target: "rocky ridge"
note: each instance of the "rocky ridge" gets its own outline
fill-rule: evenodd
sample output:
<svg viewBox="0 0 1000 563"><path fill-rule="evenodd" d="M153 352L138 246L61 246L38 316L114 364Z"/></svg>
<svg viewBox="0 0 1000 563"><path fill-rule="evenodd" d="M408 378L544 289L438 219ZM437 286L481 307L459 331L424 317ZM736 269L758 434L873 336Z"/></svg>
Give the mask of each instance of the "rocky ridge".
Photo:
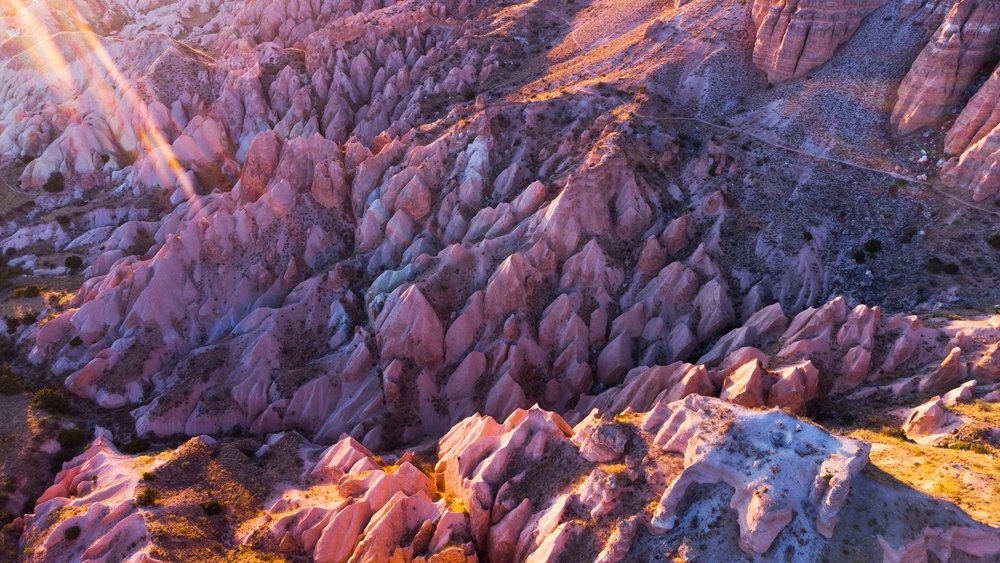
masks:
<svg viewBox="0 0 1000 563"><path fill-rule="evenodd" d="M906 132L939 122L992 57L992 5L979 2L683 2L626 9L605 1L581 8L526 4L511 12L480 2L257 2L228 2L56 6L3 21L19 34L2 44L0 107L0 164L15 189L36 195L36 207L3 218L0 246L12 264L57 279L72 268L46 265L53 256L80 255L82 286L13 329L27 368L50 375L74 395L125 416L128 435L162 442L197 437L149 456L123 455L108 432L66 467L20 525L35 558L221 558L229 547L320 559L623 559L694 550L713 560L738 553L765 558L784 550L812 560L839 549L890 560L925 552L993 557L997 532L913 491L873 479L866 446L790 416L820 416L842 404L881 399L906 408L901 431L918 442L949 444L969 426L951 404L987 398L999 379L996 320L945 323L860 301L893 243L906 244L903 221L944 209L921 194L893 194L876 225L833 212L837 201L884 189L888 180L863 142L850 158L826 151L825 130L791 150L771 133L797 135L788 100L827 101L802 86L856 64L835 53L877 26L923 24L938 32L901 31L921 49L883 125ZM943 180L990 198L993 78L974 96L947 135ZM841 513L870 514L852 487L895 507L928 507L919 529L897 526L892 511L871 515L892 529L863 534L836 524ZM185 463L198 465L225 495L222 519L186 547L165 543L216 509L208 490L178 474ZM717 545L691 542L702 516L733 532ZM858 195L821 196L831 174L850 174ZM599 76L631 57L645 62L613 86ZM610 39L588 28L595 13L625 30ZM729 83L787 98L736 100ZM974 293L961 279L940 290L944 298ZM763 115L748 134L724 123ZM226 474L260 484L238 492ZM573 470L560 477L545 473L555 461ZM290 473L278 478L258 466L273 465ZM729 65L737 46L748 60ZM41 67L40 54L65 63ZM66 541L73 526L87 541Z"/></svg>

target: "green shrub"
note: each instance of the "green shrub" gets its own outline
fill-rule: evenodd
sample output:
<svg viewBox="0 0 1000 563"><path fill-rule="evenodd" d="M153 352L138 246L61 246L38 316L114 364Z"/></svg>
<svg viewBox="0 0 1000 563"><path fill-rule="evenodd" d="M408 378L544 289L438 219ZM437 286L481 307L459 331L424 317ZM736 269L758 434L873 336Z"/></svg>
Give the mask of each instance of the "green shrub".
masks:
<svg viewBox="0 0 1000 563"><path fill-rule="evenodd" d="M159 494L157 490L150 487L146 487L139 491L139 492L136 496L135 501L138 506L154 506L159 498Z"/></svg>
<svg viewBox="0 0 1000 563"><path fill-rule="evenodd" d="M995 249L1000 249L1000 233L992 235L988 240L988 245Z"/></svg>
<svg viewBox="0 0 1000 563"><path fill-rule="evenodd" d="M981 454L987 455L991 452L985 445L978 443L963 441L959 441L948 444L949 449L964 451L970 451Z"/></svg>
<svg viewBox="0 0 1000 563"><path fill-rule="evenodd" d="M51 175L43 186L43 190L50 193L55 193L62 192L65 188L65 179L62 173L57 171Z"/></svg>
<svg viewBox="0 0 1000 563"><path fill-rule="evenodd" d="M81 532L81 528L76 525L69 527L65 529L64 534L65 539L71 541L76 539L80 536Z"/></svg>
<svg viewBox="0 0 1000 563"><path fill-rule="evenodd" d="M0 366L0 394L7 395L15 395L25 390L26 386L24 380L17 374L13 372L9 366L4 364Z"/></svg>
<svg viewBox="0 0 1000 563"><path fill-rule="evenodd" d="M37 391L34 395L31 404L32 407L54 414L63 414L69 411L69 404L62 392L51 388L44 388Z"/></svg>
<svg viewBox="0 0 1000 563"><path fill-rule="evenodd" d="M38 313L34 311L28 311L21 315L20 323L25 326L35 324L38 320Z"/></svg>
<svg viewBox="0 0 1000 563"><path fill-rule="evenodd" d="M57 438L58 441L63 450L71 451L80 448L86 443L87 435L83 430L75 426L74 428L64 429L59 432Z"/></svg>
<svg viewBox="0 0 1000 563"><path fill-rule="evenodd" d="M46 288L35 285L26 286L15 288L12 293L12 297L17 298L30 298L39 297Z"/></svg>
<svg viewBox="0 0 1000 563"><path fill-rule="evenodd" d="M905 441L910 441L905 431L901 428L895 428L886 432L887 435L894 438Z"/></svg>
<svg viewBox="0 0 1000 563"><path fill-rule="evenodd" d="M865 262L866 257L864 251L858 250L852 254L852 258L855 262L860 264Z"/></svg>
<svg viewBox="0 0 1000 563"><path fill-rule="evenodd" d="M805 241L810 242L813 240L813 236L811 232L807 231L803 231L803 237Z"/></svg>
<svg viewBox="0 0 1000 563"><path fill-rule="evenodd" d="M219 514L224 511L224 506L216 500L212 499L199 504L205 514L210 516Z"/></svg>
<svg viewBox="0 0 1000 563"><path fill-rule="evenodd" d="M79 336L75 336L69 341L69 345L73 347L77 347L83 344L83 339Z"/></svg>
<svg viewBox="0 0 1000 563"><path fill-rule="evenodd" d="M143 472L141 477L144 482L153 481L155 478L155 473L150 471L145 471L147 472Z"/></svg>
<svg viewBox="0 0 1000 563"><path fill-rule="evenodd" d="M81 257L76 255L71 255L66 257L64 261L64 265L71 270L77 270L83 266L83 261Z"/></svg>
<svg viewBox="0 0 1000 563"><path fill-rule="evenodd" d="M133 455L147 451L151 445L147 440L140 438L136 438L120 446L119 450L123 453Z"/></svg>
<svg viewBox="0 0 1000 563"><path fill-rule="evenodd" d="M933 274L942 274L957 275L959 272L959 268L957 264L944 262L939 257L933 257L929 259L926 267L927 271Z"/></svg>
<svg viewBox="0 0 1000 563"><path fill-rule="evenodd" d="M882 249L882 243L877 239L869 239L864 245L864 250L869 253L874 254L880 252Z"/></svg>

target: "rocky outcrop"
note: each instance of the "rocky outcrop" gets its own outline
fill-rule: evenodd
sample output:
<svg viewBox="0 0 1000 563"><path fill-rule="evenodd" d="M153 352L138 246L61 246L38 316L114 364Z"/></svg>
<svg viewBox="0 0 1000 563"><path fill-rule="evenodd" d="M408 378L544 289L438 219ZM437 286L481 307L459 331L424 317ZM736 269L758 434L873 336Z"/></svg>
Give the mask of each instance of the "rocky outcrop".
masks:
<svg viewBox="0 0 1000 563"><path fill-rule="evenodd" d="M1000 151L1000 82L1000 69L997 69L973 97L960 114L946 136L945 151L955 157L946 162L941 171L941 179L949 187L971 190L973 199L981 201L1000 193L1000 169L996 167L997 155Z"/></svg>
<svg viewBox="0 0 1000 563"><path fill-rule="evenodd" d="M972 83L975 76L997 51L997 38L1000 33L1000 7L992 2L976 0L961 0L952 7L944 21L929 43L917 58L898 90L898 99L890 120L893 127L901 134L907 134L936 121L958 100Z"/></svg>
<svg viewBox="0 0 1000 563"><path fill-rule="evenodd" d="M927 444L933 444L947 439L952 431L963 425L963 419L947 409L945 404L941 397L935 397L924 404L910 410L902 427L908 437L920 443Z"/></svg>
<svg viewBox="0 0 1000 563"><path fill-rule="evenodd" d="M766 73L769 81L773 83L803 76L828 61L839 47L851 37L867 15L885 3L884 0L849 0L841 2L833 2L825 0L754 0L752 7L752 17L757 30L753 54L753 63Z"/></svg>
<svg viewBox="0 0 1000 563"><path fill-rule="evenodd" d="M465 560L485 552L491 561L548 560L575 553L584 558L620 561L631 551L644 549L633 527L644 521L660 534L686 524L677 507L693 484L724 483L732 488L730 505L738 512L739 548L750 554L765 554L773 544L793 545L802 532L822 543L832 537L848 505L852 484L867 463L867 445L829 435L820 428L778 411L751 411L717 399L693 396L680 401L659 401L645 414L613 419L590 415L573 429L557 415L537 409L514 411L503 423L478 415L460 422L437 443L434 466L423 465L411 452L392 459L380 458L349 437L321 450L287 435L274 435L251 456L263 465L247 490L193 484L201 473L217 480L237 450L207 438L196 438L178 449L150 456L123 456L103 438L67 465L26 522L25 539L38 558L106 557L126 559L152 553L175 558L185 549L172 540L181 524L203 516L190 499L211 498L235 527L208 527L207 534L232 534L230 539L257 553L302 554L322 561L413 559ZM87 542L66 540L65 529L77 525ZM296 457L310 460L296 472L281 472ZM267 488L289 480L300 485L267 493ZM612 526L616 534L595 534ZM172 522L172 528L157 525L160 520ZM176 487L192 487L184 496Z"/></svg>

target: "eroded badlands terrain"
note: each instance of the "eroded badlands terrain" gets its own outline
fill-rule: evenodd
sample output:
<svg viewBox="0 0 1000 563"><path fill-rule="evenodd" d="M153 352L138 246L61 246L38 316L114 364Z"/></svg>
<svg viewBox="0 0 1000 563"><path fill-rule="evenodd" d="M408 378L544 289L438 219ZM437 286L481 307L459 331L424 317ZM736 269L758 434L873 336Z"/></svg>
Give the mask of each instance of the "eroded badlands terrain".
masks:
<svg viewBox="0 0 1000 563"><path fill-rule="evenodd" d="M891 561L1000 561L1000 5L990 0L443 0L76 0L13 0L0 7L0 325L0 463L3 557L35 561Z"/></svg>

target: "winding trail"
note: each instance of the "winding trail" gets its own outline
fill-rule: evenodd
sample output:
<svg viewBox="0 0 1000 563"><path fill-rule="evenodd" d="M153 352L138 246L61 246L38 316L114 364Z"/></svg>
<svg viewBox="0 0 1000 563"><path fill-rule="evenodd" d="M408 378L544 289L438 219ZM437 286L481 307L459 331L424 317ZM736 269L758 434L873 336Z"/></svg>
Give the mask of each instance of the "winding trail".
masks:
<svg viewBox="0 0 1000 563"><path fill-rule="evenodd" d="M35 199L31 195L11 186L2 178L0 178L0 213L5 213L10 210L13 209L26 202Z"/></svg>
<svg viewBox="0 0 1000 563"><path fill-rule="evenodd" d="M805 151L777 143L766 138L750 132L691 117L667 117L635 113L634 116L657 121L698 123L705 126L746 136L775 148L810 158L839 164L884 175L927 187L940 195L964 206L985 213L1000 217L1000 212L985 208L971 203L940 189L935 183L886 170L871 167L837 158Z"/></svg>

